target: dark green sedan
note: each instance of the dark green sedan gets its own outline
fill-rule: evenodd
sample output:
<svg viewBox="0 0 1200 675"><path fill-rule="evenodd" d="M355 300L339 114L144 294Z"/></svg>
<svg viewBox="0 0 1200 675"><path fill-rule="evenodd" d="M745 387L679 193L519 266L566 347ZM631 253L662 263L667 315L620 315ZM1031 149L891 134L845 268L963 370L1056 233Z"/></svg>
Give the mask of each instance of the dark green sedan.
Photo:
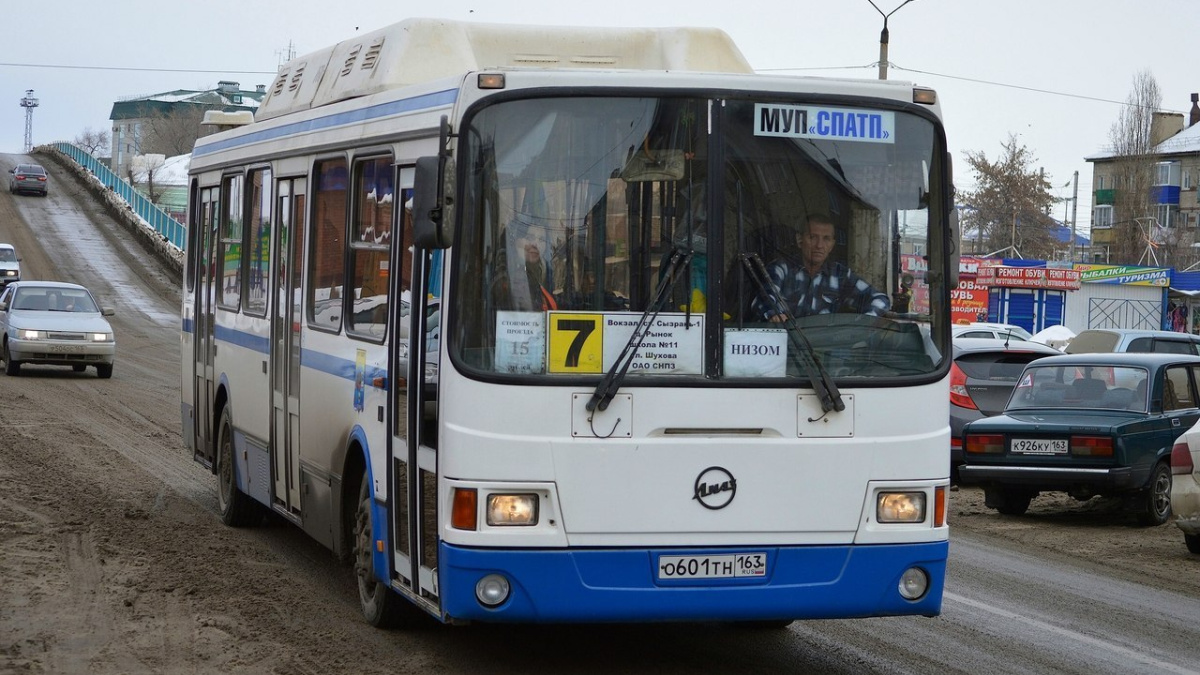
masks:
<svg viewBox="0 0 1200 675"><path fill-rule="evenodd" d="M963 430L964 463L958 471L962 484L983 486L986 506L1008 515L1022 515L1039 492L1064 492L1081 501L1098 495L1121 496L1143 525L1163 524L1171 517L1171 448L1176 439L1200 419L1198 388L1200 384L1200 357L1172 354L1122 353L1051 356L1033 362L1023 370L1003 414L971 422Z"/></svg>

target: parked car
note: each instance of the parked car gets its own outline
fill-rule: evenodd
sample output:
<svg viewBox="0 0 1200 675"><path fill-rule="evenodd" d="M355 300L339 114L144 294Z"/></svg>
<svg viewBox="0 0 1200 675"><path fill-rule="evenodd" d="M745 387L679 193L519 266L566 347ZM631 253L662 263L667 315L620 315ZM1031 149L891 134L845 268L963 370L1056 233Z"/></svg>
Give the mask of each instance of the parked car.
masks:
<svg viewBox="0 0 1200 675"><path fill-rule="evenodd" d="M1186 548L1192 553L1200 555L1200 423L1194 425L1177 440L1172 450L1171 460L1172 480L1170 497L1176 525L1183 531Z"/></svg>
<svg viewBox="0 0 1200 675"><path fill-rule="evenodd" d="M952 337L957 338L961 337L970 338L990 338L1028 341L1033 337L1028 331L1019 326L1011 324L977 322L966 324L956 324L952 326Z"/></svg>
<svg viewBox="0 0 1200 675"><path fill-rule="evenodd" d="M964 462L958 471L961 484L983 486L986 506L1005 514L1022 515L1039 492L1064 492L1081 501L1098 495L1121 496L1142 524L1164 524L1171 515L1171 450L1182 429L1191 428L1200 418L1197 402L1197 384L1200 379L1200 358L1175 354L1123 354L1052 355L1027 365L1002 415L969 422L963 430ZM1123 382L1135 383L1131 389L1118 384Z"/></svg>
<svg viewBox="0 0 1200 675"><path fill-rule="evenodd" d="M18 164L14 169L10 169L11 176L9 189L11 193L32 193L39 194L44 197L48 192L48 174L42 166L35 164Z"/></svg>
<svg viewBox="0 0 1200 675"><path fill-rule="evenodd" d="M9 244L0 243L0 291L10 283L20 280L20 262L21 258L17 255L15 248Z"/></svg>
<svg viewBox="0 0 1200 675"><path fill-rule="evenodd" d="M1144 352L1186 354L1195 355L1200 354L1200 336L1180 332L1156 330L1124 329L1087 329L1079 333L1073 338L1064 351L1068 354L1114 352Z"/></svg>
<svg viewBox="0 0 1200 675"><path fill-rule="evenodd" d="M951 477L955 476L958 466L963 463L962 430L968 422L1001 413L1007 403L1021 373L1028 363L1047 356L1061 355L1060 351L1038 343L1016 340L965 337L954 339L952 345L953 358L950 377Z"/></svg>
<svg viewBox="0 0 1200 675"><path fill-rule="evenodd" d="M70 366L78 373L93 365L99 378L111 378L115 354L115 341L112 328L105 317L114 315L114 309L99 307L86 287L70 283L43 281L19 281L8 285L0 295L0 351L8 376L18 375L25 364L40 364Z"/></svg>

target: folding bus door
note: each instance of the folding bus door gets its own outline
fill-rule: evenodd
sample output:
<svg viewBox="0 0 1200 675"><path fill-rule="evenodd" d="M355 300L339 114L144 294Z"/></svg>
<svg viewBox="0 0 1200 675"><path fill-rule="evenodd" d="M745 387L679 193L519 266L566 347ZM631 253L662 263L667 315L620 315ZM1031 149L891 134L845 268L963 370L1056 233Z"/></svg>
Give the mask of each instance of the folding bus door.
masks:
<svg viewBox="0 0 1200 675"><path fill-rule="evenodd" d="M394 230L391 267L400 272L393 275L393 297L403 298L398 311L393 312L389 361L390 416L389 462L392 485L391 500L394 585L415 601L436 612L440 605L437 577L438 523L437 494L438 474L433 405L427 390L437 384L425 380L428 281L426 255L413 247L412 240L411 215L408 209L399 209L398 222ZM407 204L412 196L413 168L404 167L399 171L400 203Z"/></svg>
<svg viewBox="0 0 1200 675"><path fill-rule="evenodd" d="M306 182L303 178L276 181L276 231L273 240L272 263L275 283L269 285L273 290L273 306L271 310L271 351L272 411L271 438L275 508L294 516L301 513L299 445L300 372L302 309L300 279L303 252Z"/></svg>
<svg viewBox="0 0 1200 675"><path fill-rule="evenodd" d="M194 225L199 229L194 243L199 247L195 260L196 281L194 298L193 373L194 429L195 440L194 459L211 468L214 464L215 450L213 408L215 391L213 357L214 306L216 297L217 272L213 252L215 244L220 195L220 188L212 187L199 190L198 222Z"/></svg>

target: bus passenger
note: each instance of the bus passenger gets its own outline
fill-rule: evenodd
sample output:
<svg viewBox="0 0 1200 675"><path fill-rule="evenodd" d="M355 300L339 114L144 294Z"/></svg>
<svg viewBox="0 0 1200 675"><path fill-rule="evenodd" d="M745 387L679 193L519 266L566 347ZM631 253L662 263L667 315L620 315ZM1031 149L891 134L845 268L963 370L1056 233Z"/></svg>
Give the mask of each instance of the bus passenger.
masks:
<svg viewBox="0 0 1200 675"><path fill-rule="evenodd" d="M781 322L788 318L778 312L780 304L795 317L848 311L879 316L890 308L890 301L887 295L877 290L842 263L827 260L836 243L835 228L831 216L813 213L803 223L796 235L796 242L801 255L801 265L795 265L792 260L782 259L775 262L767 269L781 304L774 298L755 297L753 307L764 321Z"/></svg>

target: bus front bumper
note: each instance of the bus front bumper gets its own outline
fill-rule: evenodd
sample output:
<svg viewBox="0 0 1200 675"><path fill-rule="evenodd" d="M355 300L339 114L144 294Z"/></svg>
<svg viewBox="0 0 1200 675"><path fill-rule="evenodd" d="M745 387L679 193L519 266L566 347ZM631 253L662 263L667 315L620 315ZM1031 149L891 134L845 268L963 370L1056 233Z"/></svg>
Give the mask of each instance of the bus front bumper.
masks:
<svg viewBox="0 0 1200 675"><path fill-rule="evenodd" d="M490 622L646 622L669 621L757 621L911 615L934 616L940 614L948 548L947 540L932 543L856 546L756 547L729 549L657 549L497 550L440 545L439 573L443 609L451 619ZM767 573L759 578L659 579L660 556L722 555L732 553L767 553ZM475 596L476 583L488 575L503 575L511 589L508 598L495 607L486 607ZM903 573L914 566L928 575L928 591L916 600L907 600L898 592Z"/></svg>

